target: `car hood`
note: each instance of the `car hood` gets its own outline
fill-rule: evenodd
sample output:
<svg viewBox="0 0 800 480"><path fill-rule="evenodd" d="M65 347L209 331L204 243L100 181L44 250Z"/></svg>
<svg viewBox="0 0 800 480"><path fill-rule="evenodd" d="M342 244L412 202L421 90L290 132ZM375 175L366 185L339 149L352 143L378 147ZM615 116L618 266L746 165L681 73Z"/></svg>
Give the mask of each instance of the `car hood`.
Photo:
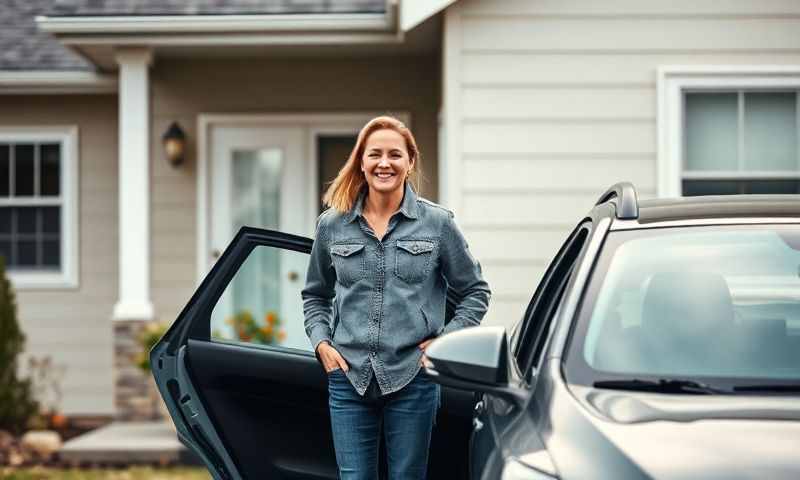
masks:
<svg viewBox="0 0 800 480"><path fill-rule="evenodd" d="M675 395L628 392L571 386L578 412L600 438L630 462L644 476L656 478L800 478L800 401L795 397L782 397L695 395Z"/></svg>

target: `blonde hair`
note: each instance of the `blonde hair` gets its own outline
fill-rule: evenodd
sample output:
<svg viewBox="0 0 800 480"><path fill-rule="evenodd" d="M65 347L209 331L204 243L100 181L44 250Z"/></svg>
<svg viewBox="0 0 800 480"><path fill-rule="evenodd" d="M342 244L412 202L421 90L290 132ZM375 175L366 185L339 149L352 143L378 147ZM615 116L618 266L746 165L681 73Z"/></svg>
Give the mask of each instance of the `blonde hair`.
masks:
<svg viewBox="0 0 800 480"><path fill-rule="evenodd" d="M366 180L360 168L367 140L371 134L378 130L387 129L395 131L405 138L406 147L410 160L415 166L409 171L409 180L415 192L419 192L420 153L413 135L409 129L399 120L390 116L379 116L370 120L359 132L356 143L347 160L327 189L322 198L323 204L343 213L350 211L354 204L362 187L366 184Z"/></svg>

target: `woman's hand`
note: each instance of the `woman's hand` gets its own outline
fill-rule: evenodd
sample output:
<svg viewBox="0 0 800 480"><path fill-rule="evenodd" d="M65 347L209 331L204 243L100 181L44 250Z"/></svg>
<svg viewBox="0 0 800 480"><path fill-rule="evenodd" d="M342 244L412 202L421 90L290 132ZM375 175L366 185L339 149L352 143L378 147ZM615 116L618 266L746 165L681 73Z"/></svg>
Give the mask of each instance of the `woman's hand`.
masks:
<svg viewBox="0 0 800 480"><path fill-rule="evenodd" d="M317 353L323 364L326 374L340 367L346 373L349 369L347 363L340 353L326 341L322 341L317 348Z"/></svg>
<svg viewBox="0 0 800 480"><path fill-rule="evenodd" d="M423 352L423 354L420 360L420 364L427 367L431 365L424 353L427 347L434 339L435 338L431 338L426 340L419 344L418 343L418 348L420 348Z"/></svg>

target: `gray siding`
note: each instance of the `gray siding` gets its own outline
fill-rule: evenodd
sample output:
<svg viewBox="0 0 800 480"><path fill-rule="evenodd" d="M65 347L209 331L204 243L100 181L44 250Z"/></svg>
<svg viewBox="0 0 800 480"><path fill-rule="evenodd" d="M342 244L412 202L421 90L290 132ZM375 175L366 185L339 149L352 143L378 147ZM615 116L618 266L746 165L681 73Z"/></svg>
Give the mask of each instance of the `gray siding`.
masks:
<svg viewBox="0 0 800 480"><path fill-rule="evenodd" d="M4 96L0 101L0 126L17 126L77 125L79 129L78 175L79 179L79 289L23 290L17 292L18 318L27 337L26 353L38 357L49 354L55 363L67 367L62 383L63 397L61 408L65 414L113 414L113 348L111 315L117 296L118 274L117 192L117 96L97 95L46 96Z"/></svg>
<svg viewBox="0 0 800 480"><path fill-rule="evenodd" d="M800 64L800 2L789 0L674 1L608 0L464 0L446 11L445 64L446 133L452 153L447 168L458 173L444 200L458 206L463 225L495 293L486 322L510 326L519 319L544 269L563 239L605 188L619 180L632 180L643 198L656 195L656 72L660 65Z"/></svg>

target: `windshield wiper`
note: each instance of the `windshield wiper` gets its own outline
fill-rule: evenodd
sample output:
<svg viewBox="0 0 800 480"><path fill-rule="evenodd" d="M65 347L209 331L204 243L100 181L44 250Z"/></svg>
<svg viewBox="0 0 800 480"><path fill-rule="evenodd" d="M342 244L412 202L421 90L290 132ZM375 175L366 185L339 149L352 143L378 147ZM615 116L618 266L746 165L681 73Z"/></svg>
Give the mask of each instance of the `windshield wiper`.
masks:
<svg viewBox="0 0 800 480"><path fill-rule="evenodd" d="M800 392L800 384L764 384L760 385L742 385L734 386L733 390L737 392L766 392L789 393L795 393Z"/></svg>
<svg viewBox="0 0 800 480"><path fill-rule="evenodd" d="M662 379L654 380L631 379L627 380L607 380L594 382L593 386L599 388L642 391L646 392L665 393L706 394L722 394L731 393L730 391L719 389L706 384L690 380L678 379Z"/></svg>

